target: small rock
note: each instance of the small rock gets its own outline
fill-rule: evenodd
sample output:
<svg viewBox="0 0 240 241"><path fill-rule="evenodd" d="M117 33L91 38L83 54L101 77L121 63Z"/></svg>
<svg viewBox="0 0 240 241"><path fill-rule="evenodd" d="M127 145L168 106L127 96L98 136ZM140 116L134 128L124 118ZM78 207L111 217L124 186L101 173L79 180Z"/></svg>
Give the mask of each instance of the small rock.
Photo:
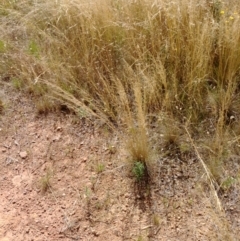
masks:
<svg viewBox="0 0 240 241"><path fill-rule="evenodd" d="M123 206L122 209L123 212L126 212L127 210L126 206Z"/></svg>
<svg viewBox="0 0 240 241"><path fill-rule="evenodd" d="M92 234L97 237L101 234L95 230L94 231L93 229Z"/></svg>
<svg viewBox="0 0 240 241"><path fill-rule="evenodd" d="M62 135L57 135L53 137L52 141L55 142L60 140L61 136Z"/></svg>
<svg viewBox="0 0 240 241"><path fill-rule="evenodd" d="M15 139L14 144L17 146L19 146L19 144Z"/></svg>
<svg viewBox="0 0 240 241"><path fill-rule="evenodd" d="M59 126L55 129L58 131L62 131L62 127L60 126Z"/></svg>
<svg viewBox="0 0 240 241"><path fill-rule="evenodd" d="M20 157L23 159L25 159L28 155L26 151L23 151L19 153Z"/></svg>
<svg viewBox="0 0 240 241"><path fill-rule="evenodd" d="M130 196L130 194L129 193L125 193L124 197L127 198L131 197Z"/></svg>

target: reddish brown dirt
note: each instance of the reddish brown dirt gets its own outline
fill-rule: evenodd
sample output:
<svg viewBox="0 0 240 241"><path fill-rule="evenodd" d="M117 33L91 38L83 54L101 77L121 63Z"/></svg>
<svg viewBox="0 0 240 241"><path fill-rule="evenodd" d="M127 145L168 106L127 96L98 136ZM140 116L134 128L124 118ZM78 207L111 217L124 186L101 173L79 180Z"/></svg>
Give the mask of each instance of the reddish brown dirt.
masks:
<svg viewBox="0 0 240 241"><path fill-rule="evenodd" d="M143 240L182 241L198 240L236 240L239 227L237 203L234 203L235 214L234 225L234 231L230 231L233 239L227 239L230 227L218 213L213 199L203 187L204 172L194 157L185 162L173 157L166 159L158 157L152 171L152 177L149 187L135 185L123 146L116 137L103 128L98 128L93 124L78 120L76 116L63 114L50 114L46 116L36 116L35 106L29 98L12 90L11 87L2 86L0 96L5 104L5 111L0 117L0 241L61 240L67 241L74 240L101 240L108 241ZM44 193L44 185L48 187Z"/></svg>

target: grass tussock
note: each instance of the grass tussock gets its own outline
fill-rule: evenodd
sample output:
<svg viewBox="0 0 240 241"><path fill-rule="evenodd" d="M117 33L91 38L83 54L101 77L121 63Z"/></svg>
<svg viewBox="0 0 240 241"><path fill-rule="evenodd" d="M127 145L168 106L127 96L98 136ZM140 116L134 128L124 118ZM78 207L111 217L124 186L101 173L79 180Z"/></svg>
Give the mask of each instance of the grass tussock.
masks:
<svg viewBox="0 0 240 241"><path fill-rule="evenodd" d="M2 100L0 98L0 114L2 114L4 110L4 104Z"/></svg>
<svg viewBox="0 0 240 241"><path fill-rule="evenodd" d="M51 187L51 180L53 176L53 173L49 168L44 175L40 178L39 182L39 186L41 190L42 193L46 193Z"/></svg>
<svg viewBox="0 0 240 241"><path fill-rule="evenodd" d="M147 164L150 158L150 140L149 135L159 133L159 140L163 135L163 144L166 146L189 149L188 145L181 143L186 134L181 126L187 124L189 131L204 159L208 160L208 167L220 184L224 174L224 162L231 153L239 151L240 130L239 125L240 63L240 17L238 1L200 0L161 0L157 1L147 0L128 1L124 0L93 0L89 1L67 0L50 1L44 0L20 0L16 1L2 0L0 6L0 73L2 81L11 80L16 89L26 89L30 94L40 97L41 101L37 108L40 113L49 112L52 102L46 96L63 102L78 115L86 117L92 116L102 119L110 128L121 127L127 130L129 151L134 160ZM166 117L170 120L165 124Z"/></svg>

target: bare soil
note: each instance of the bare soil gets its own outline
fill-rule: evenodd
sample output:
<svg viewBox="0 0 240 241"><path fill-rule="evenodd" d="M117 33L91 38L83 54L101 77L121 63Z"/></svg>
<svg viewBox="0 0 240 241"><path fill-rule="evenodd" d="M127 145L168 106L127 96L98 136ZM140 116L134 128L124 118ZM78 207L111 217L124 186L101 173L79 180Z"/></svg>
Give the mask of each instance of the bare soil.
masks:
<svg viewBox="0 0 240 241"><path fill-rule="evenodd" d="M157 157L147 183L136 183L132 175L130 166L124 145L116 135L111 133L105 128L68 114L62 113L37 116L34 103L29 96L14 91L11 87L3 84L0 90L0 96L5 106L4 111L0 116L0 241L60 240L64 241L77 240L102 240L106 241L145 240L180 241L201 240L239 240L238 235L240 231L240 210L239 189L236 184L228 193L220 196L225 213L219 212L215 200L206 183L206 176L197 158L193 155L184 160L179 157ZM234 169L239 173L239 165Z"/></svg>

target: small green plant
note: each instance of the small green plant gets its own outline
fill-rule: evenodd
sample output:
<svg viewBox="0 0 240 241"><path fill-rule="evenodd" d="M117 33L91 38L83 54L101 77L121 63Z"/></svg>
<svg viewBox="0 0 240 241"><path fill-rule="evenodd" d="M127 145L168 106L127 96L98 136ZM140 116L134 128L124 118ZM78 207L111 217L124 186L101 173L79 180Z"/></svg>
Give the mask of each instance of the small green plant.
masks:
<svg viewBox="0 0 240 241"><path fill-rule="evenodd" d="M6 50L6 45L1 39L0 41L0 53L4 53Z"/></svg>
<svg viewBox="0 0 240 241"><path fill-rule="evenodd" d="M232 177L227 177L222 183L220 187L221 187L221 189L225 190L223 191L228 191L233 185L236 181L236 179Z"/></svg>
<svg viewBox="0 0 240 241"><path fill-rule="evenodd" d="M144 241L145 240L143 236L141 235L139 235L136 240L137 241Z"/></svg>
<svg viewBox="0 0 240 241"><path fill-rule="evenodd" d="M156 226L160 226L160 220L158 215L154 214L152 218L154 226L155 225Z"/></svg>
<svg viewBox="0 0 240 241"><path fill-rule="evenodd" d="M190 153L191 149L191 145L190 147L189 143L185 142L181 142L179 146L180 151L182 154L186 153Z"/></svg>
<svg viewBox="0 0 240 241"><path fill-rule="evenodd" d="M187 202L189 205L189 206L193 206L193 201L194 203L193 198L189 198Z"/></svg>
<svg viewBox="0 0 240 241"><path fill-rule="evenodd" d="M136 161L134 164L132 171L135 177L137 182L141 181L144 177L146 172L146 168L144 163L140 161Z"/></svg>
<svg viewBox="0 0 240 241"><path fill-rule="evenodd" d="M18 90L22 89L24 84L23 81L19 80L21 79L16 78L12 78L12 83L13 87L17 89Z"/></svg>
<svg viewBox="0 0 240 241"><path fill-rule="evenodd" d="M90 200L90 198L92 194L91 190L87 187L85 188L84 197L88 200Z"/></svg>
<svg viewBox="0 0 240 241"><path fill-rule="evenodd" d="M96 169L97 173L102 173L104 171L105 167L105 165L101 163L98 163Z"/></svg>
<svg viewBox="0 0 240 241"><path fill-rule="evenodd" d="M29 44L28 49L29 54L30 54L38 58L39 56L39 51L40 53L39 48L39 47L35 41L31 41Z"/></svg>
<svg viewBox="0 0 240 241"><path fill-rule="evenodd" d="M165 208L168 208L170 204L170 200L166 197L163 197L162 200L162 202Z"/></svg>

